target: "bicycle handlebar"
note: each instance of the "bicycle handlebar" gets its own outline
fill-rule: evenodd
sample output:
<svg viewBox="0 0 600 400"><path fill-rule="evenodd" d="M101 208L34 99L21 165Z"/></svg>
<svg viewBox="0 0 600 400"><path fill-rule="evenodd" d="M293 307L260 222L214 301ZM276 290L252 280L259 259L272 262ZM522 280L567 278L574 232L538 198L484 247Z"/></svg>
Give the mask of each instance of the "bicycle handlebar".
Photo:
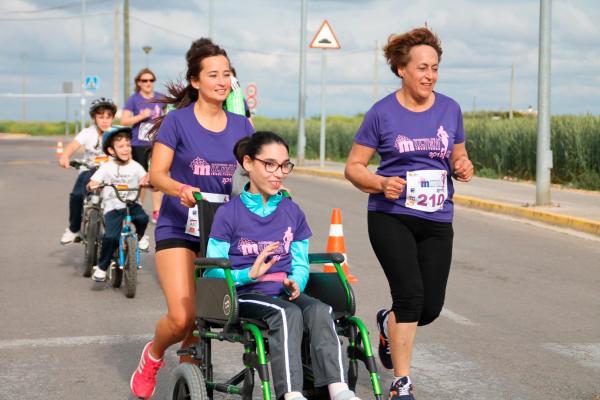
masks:
<svg viewBox="0 0 600 400"><path fill-rule="evenodd" d="M141 185L135 188L119 189L118 186L120 185L110 184L102 184L97 187L97 189L102 189L106 187L111 187L114 191L117 198L122 202L126 204L135 203L139 199L142 187L149 187L146 185ZM133 200L125 199L121 198L120 192L136 192L136 196Z"/></svg>
<svg viewBox="0 0 600 400"><path fill-rule="evenodd" d="M97 167L95 164L82 160L72 160L68 163L72 168L80 170L81 169L87 169L89 170L93 169Z"/></svg>

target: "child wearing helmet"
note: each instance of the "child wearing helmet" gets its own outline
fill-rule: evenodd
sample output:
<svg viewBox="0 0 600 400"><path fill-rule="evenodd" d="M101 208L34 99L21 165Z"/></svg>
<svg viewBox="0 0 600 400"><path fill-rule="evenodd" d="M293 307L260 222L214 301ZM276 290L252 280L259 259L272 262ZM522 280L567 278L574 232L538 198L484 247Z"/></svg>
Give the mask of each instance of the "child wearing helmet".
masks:
<svg viewBox="0 0 600 400"><path fill-rule="evenodd" d="M132 159L131 138L131 128L122 126L113 126L104 133L102 143L102 148L105 154L111 158L101 165L93 175L88 184L88 190L94 190L102 184L112 184L124 186L132 190L148 183L148 177L146 172L140 164ZM103 282L106 278L106 273L115 252L118 247L122 224L126 215L125 204L119 200L111 187L105 187L102 192L102 197L105 229L101 246L99 264L94 269L93 280ZM139 238L138 248L143 251L147 251L149 246L149 240L145 233L149 218L139 202L130 207L130 214ZM135 197L135 192L128 192L127 196Z"/></svg>
<svg viewBox="0 0 600 400"><path fill-rule="evenodd" d="M69 167L70 157L83 146L84 152L83 160L88 164L97 166L109 159L102 150L102 137L103 131L111 127L115 115L118 107L109 99L102 97L92 101L89 111L90 116L93 122L91 126L83 129L79 132L72 142L67 145L58 161L60 167L65 168ZM80 230L82 222L83 204L86 193L86 186L95 170L95 168L88 170L82 170L77 178L70 194L69 203L69 224L62 236L60 242L64 245L80 240Z"/></svg>

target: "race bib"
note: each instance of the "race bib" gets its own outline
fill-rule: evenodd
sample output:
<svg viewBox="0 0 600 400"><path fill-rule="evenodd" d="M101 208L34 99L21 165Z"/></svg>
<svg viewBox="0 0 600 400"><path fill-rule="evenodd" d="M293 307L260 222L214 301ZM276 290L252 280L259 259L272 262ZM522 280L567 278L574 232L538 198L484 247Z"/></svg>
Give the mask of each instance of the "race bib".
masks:
<svg viewBox="0 0 600 400"><path fill-rule="evenodd" d="M185 233L198 237L200 236L199 233L199 224L198 211L197 207L193 207L188 209L188 216L185 231Z"/></svg>
<svg viewBox="0 0 600 400"><path fill-rule="evenodd" d="M100 156L95 156L94 160L94 164L97 165L99 165L108 161L109 159L107 155L98 155Z"/></svg>
<svg viewBox="0 0 600 400"><path fill-rule="evenodd" d="M406 177L406 199L405 206L414 209L426 212L435 212L442 209L445 201L448 195L447 188L447 171L443 170L421 170L417 171L408 171Z"/></svg>
<svg viewBox="0 0 600 400"><path fill-rule="evenodd" d="M150 131L153 125L153 123L144 122L140 124L138 134L138 139L141 141L149 141L151 140L150 135Z"/></svg>

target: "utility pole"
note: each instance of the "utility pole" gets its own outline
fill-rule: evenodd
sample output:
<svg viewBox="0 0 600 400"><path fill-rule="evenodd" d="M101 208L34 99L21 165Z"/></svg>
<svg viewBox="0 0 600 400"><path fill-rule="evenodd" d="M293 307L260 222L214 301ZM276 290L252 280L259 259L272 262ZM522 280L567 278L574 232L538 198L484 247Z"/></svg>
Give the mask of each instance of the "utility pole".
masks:
<svg viewBox="0 0 600 400"><path fill-rule="evenodd" d="M539 57L538 88L538 125L536 171L536 205L551 205L551 199L550 186L551 178L551 170L553 166L552 153L550 146L551 140L550 88L551 72L551 0L540 0Z"/></svg>
<svg viewBox="0 0 600 400"><path fill-rule="evenodd" d="M80 126L82 130L85 125L85 102L86 104L85 95L85 74L86 60L85 47L86 43L85 34L85 26L86 4L86 0L82 0L81 32L81 77L80 85L81 89L80 108Z"/></svg>
<svg viewBox="0 0 600 400"><path fill-rule="evenodd" d="M513 118L513 105L514 85L514 64L512 64L511 67L511 75L509 93L509 119L512 120Z"/></svg>
<svg viewBox="0 0 600 400"><path fill-rule="evenodd" d="M115 0L114 28L114 42L113 65L113 95L112 95L114 103L117 105L121 104L120 99L119 93L120 93L119 87L120 79L120 31L119 27L120 23L119 14L119 6L120 0Z"/></svg>
<svg viewBox="0 0 600 400"><path fill-rule="evenodd" d="M376 39L375 44L374 53L374 57L373 84L373 95L372 104L373 104L377 101L379 96L378 91L378 50L379 50L378 46L378 42Z"/></svg>
<svg viewBox="0 0 600 400"><path fill-rule="evenodd" d="M130 83L130 46L129 23L129 0L124 0L124 65L124 100L126 101L129 97L131 92Z"/></svg>
<svg viewBox="0 0 600 400"><path fill-rule="evenodd" d="M215 36L214 27L214 0L209 0L208 11L208 21L209 29L208 36L214 41L215 39L214 34Z"/></svg>
<svg viewBox="0 0 600 400"><path fill-rule="evenodd" d="M307 7L307 0L301 0L301 12L300 35L300 54L299 77L299 97L298 120L297 160L298 165L302 166L304 162L305 154L306 135L305 134L305 117L306 95L306 49L307 45L306 41L307 31L306 23Z"/></svg>
<svg viewBox="0 0 600 400"><path fill-rule="evenodd" d="M20 56L22 63L21 62L22 67L22 75L21 90L22 94L21 101L21 117L22 121L26 121L27 117L26 108L26 99L25 95L26 91L26 74L25 69L26 53L22 52Z"/></svg>

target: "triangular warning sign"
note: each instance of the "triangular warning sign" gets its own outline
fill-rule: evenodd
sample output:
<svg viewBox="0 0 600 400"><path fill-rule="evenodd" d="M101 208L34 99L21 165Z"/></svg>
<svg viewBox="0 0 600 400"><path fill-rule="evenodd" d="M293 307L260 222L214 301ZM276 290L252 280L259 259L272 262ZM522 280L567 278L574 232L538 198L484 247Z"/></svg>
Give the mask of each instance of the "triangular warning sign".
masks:
<svg viewBox="0 0 600 400"><path fill-rule="evenodd" d="M317 33L311 42L309 46L311 48L334 49L340 49L340 44L335 34L332 29L327 20L325 20Z"/></svg>

